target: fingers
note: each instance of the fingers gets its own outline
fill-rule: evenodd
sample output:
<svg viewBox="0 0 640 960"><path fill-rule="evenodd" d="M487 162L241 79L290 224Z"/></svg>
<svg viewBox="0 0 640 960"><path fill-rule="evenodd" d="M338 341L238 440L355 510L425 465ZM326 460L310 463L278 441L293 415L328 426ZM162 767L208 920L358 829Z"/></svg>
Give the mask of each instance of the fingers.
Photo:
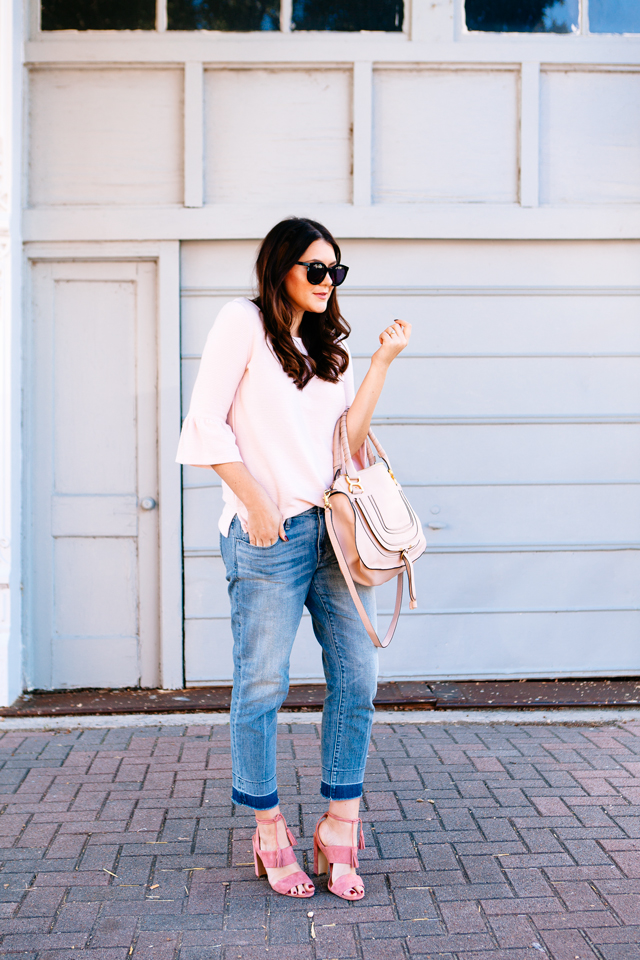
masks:
<svg viewBox="0 0 640 960"><path fill-rule="evenodd" d="M269 547L275 544L278 538L269 537L266 535L256 535L254 536L250 535L249 541L251 545L263 548Z"/></svg>
<svg viewBox="0 0 640 960"><path fill-rule="evenodd" d="M399 319L395 319L393 323L399 325L402 330L406 335L410 334L411 330L411 324L406 321Z"/></svg>
<svg viewBox="0 0 640 960"><path fill-rule="evenodd" d="M402 329L394 328L386 328L379 336L379 340L382 345L388 344L400 349L404 348L408 342L408 338Z"/></svg>
<svg viewBox="0 0 640 960"><path fill-rule="evenodd" d="M409 336L411 331L411 324L399 319L395 319L383 332L391 337L398 337Z"/></svg>
<svg viewBox="0 0 640 960"><path fill-rule="evenodd" d="M256 546L262 548L267 548L276 544L279 539L288 542L288 537L286 533L283 520L281 520L279 526L277 534L272 534L260 532L260 533L249 530L249 542L252 546Z"/></svg>

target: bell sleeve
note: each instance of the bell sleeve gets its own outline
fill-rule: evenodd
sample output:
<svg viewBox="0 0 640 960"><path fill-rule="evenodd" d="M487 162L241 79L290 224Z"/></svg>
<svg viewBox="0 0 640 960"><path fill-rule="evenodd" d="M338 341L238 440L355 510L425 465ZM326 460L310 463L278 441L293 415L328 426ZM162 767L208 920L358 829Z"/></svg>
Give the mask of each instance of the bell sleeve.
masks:
<svg viewBox="0 0 640 960"><path fill-rule="evenodd" d="M238 386L245 372L251 355L258 317L236 300L222 308L208 336L203 352L187 416L184 420L176 459L179 463L195 466L210 466L221 463L242 461L235 435L227 420Z"/></svg>

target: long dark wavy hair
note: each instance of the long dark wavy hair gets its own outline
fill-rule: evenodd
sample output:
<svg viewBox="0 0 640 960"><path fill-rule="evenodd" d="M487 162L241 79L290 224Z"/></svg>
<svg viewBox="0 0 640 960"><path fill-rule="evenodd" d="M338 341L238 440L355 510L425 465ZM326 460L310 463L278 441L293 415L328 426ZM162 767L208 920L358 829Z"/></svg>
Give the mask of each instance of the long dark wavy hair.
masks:
<svg viewBox="0 0 640 960"><path fill-rule="evenodd" d="M327 241L334 249L336 261L340 262L340 248L330 232L320 223L304 218L291 217L280 222L271 229L261 244L256 264L259 295L254 301L261 310L266 336L283 369L301 391L313 376L335 384L347 368L349 361L348 353L341 343L351 332L350 327L340 314L335 287L331 291L324 313L305 312L300 325L299 335L307 352L306 357L298 350L291 335L294 308L287 296L284 283L286 275L301 258L311 243L319 239Z"/></svg>

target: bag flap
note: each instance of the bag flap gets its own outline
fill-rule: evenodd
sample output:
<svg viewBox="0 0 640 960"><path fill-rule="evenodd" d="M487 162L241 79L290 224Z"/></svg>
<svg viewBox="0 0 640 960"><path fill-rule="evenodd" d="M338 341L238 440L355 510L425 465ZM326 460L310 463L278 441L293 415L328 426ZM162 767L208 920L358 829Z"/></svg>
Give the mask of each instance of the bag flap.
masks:
<svg viewBox="0 0 640 960"><path fill-rule="evenodd" d="M422 533L421 524L396 481L392 477L385 463L379 462L372 466L358 472L357 483L356 478L352 478L352 490L349 495L355 508L356 518L356 538L358 538L358 521L366 524L370 531L383 548L390 551L400 551L416 544ZM349 492L347 478L340 476L334 487Z"/></svg>

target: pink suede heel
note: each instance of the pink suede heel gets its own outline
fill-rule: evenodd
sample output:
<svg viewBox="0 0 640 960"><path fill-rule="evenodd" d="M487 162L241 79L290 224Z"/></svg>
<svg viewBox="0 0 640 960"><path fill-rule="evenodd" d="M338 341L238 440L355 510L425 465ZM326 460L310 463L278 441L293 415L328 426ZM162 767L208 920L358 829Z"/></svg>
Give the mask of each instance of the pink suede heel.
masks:
<svg viewBox="0 0 640 960"><path fill-rule="evenodd" d="M256 832L252 839L255 871L257 877L267 875L267 868L280 868L296 862L296 856L293 848L298 843L287 826L282 814L278 814L275 818L261 820L260 823L276 824L280 821L285 822L286 832L291 846L282 849L278 844L275 851L264 850L260 848L259 826L256 827ZM313 896L315 889L300 894L292 892L295 886L309 884L313 886L311 879L301 870L298 871L270 884L272 888L276 893L300 899Z"/></svg>
<svg viewBox="0 0 640 960"><path fill-rule="evenodd" d="M329 878L328 883L328 890L343 899L350 901L361 900L364 896L364 888L361 894L349 894L348 891L357 886L365 888L362 879L356 874L350 873L340 877L333 881L332 865L336 863L348 864L357 870L359 866L357 851L365 848L361 819L351 820L339 817L327 811L317 823L314 834L314 871L316 875L327 872ZM319 826L329 817L338 821L360 826L357 845L348 846L336 845L325 846L319 835Z"/></svg>

